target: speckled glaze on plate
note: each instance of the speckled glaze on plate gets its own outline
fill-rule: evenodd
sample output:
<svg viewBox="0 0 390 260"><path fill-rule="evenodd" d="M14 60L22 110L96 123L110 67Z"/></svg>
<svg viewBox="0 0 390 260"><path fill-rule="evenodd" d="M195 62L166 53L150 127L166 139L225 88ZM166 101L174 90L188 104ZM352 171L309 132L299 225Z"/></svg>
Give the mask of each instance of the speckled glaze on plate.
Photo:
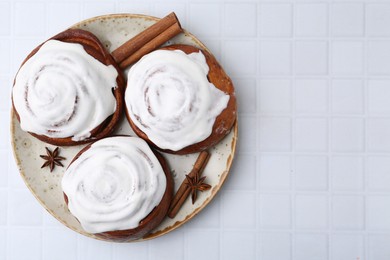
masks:
<svg viewBox="0 0 390 260"><path fill-rule="evenodd" d="M47 211L66 226L77 232L86 236L101 240L92 234L86 233L81 227L79 223L70 213L65 204L60 184L65 169L73 158L85 145L60 148L60 155L67 158L63 161L65 168L57 167L51 173L48 168L40 169L44 161L38 156L45 153L45 147L52 149L56 147L40 141L29 134L21 130L20 125L13 111L11 111L11 141L15 159L22 178L32 193ZM199 196L194 206L189 198L174 219L167 218L147 236L135 241L141 241L161 236L181 226L201 211L214 197L221 187L228 175L234 156L238 133L237 120L233 130L218 144L210 149L211 157L203 174L206 178L206 182L212 185L212 189L205 192L199 192ZM72 27L87 30L95 34L100 40L111 52L123 43L157 21L158 18L143 15L123 14L117 14L96 17L80 22ZM182 156L162 153L169 163L175 182L175 190L177 189L191 169L198 155L192 154ZM170 40L169 44L178 43L193 45L203 49L208 49L190 33L186 32ZM114 134L134 134L124 116Z"/></svg>

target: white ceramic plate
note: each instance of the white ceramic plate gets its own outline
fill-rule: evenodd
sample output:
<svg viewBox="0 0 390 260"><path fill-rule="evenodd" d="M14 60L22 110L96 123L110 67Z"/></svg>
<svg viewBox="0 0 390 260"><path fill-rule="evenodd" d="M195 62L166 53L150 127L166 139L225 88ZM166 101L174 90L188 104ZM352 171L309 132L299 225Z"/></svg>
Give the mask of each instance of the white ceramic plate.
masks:
<svg viewBox="0 0 390 260"><path fill-rule="evenodd" d="M60 147L60 155L66 157L63 168L56 166L53 172L49 171L48 167L41 169L43 161L38 155L45 154L45 146L52 150L56 147L42 142L20 129L20 125L14 113L11 111L11 140L15 158L21 175L31 192L47 211L67 227L86 236L101 239L84 231L77 220L70 214L65 203L60 185L61 179L66 168L72 159L84 146ZM234 156L238 132L237 122L230 134L217 145L210 149L211 156L203 175L207 176L206 182L212 185L212 189L205 192L199 192L197 202L193 205L189 197L174 219L166 218L160 225L147 236L139 241L157 237L167 233L177 228L189 220L202 210L213 198L222 186L229 172ZM157 21L158 19L150 16L126 14L117 14L97 17L83 21L72 27L79 28L93 32L111 52L123 43ZM177 155L163 154L171 168L174 178L176 190L185 178L185 174L189 173L198 155L194 154L182 156ZM207 48L190 33L186 32L171 40L168 44L179 43L193 45L205 49ZM124 116L115 134L134 134Z"/></svg>

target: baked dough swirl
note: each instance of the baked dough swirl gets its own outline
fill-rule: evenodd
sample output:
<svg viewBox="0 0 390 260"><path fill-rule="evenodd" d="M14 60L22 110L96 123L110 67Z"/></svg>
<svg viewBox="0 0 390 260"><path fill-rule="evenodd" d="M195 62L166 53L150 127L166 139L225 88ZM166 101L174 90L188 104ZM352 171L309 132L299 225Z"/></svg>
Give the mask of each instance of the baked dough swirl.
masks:
<svg viewBox="0 0 390 260"><path fill-rule="evenodd" d="M151 142L161 149L177 152L184 148L202 141L211 135L216 118L227 107L230 96L214 86L208 79L209 68L204 55L200 50L187 54L181 50L169 50L161 49L146 55L129 70L127 88L125 94L125 101L128 115L133 124L145 134Z"/></svg>
<svg viewBox="0 0 390 260"><path fill-rule="evenodd" d="M122 106L117 98L121 94L112 92L122 92L117 79L121 78L120 72L109 62L99 60L85 50L85 41L82 36L78 38L83 44L52 39L47 41L42 45L26 60L17 73L13 89L13 104L18 116L23 130L31 133L47 142L59 145L65 145L76 144L99 137L100 127L104 128L105 120L110 121L110 117ZM98 49L98 57L106 54L103 49ZM95 49L100 46L95 42ZM89 33L83 31L84 36Z"/></svg>
<svg viewBox="0 0 390 260"><path fill-rule="evenodd" d="M69 210L80 222L84 230L90 233L98 233L133 229L138 227L141 221L151 213L153 209L159 205L169 185L162 166L157 158L145 141L137 137L117 136L102 139L94 143L78 155L65 172L62 181L62 189L67 198Z"/></svg>

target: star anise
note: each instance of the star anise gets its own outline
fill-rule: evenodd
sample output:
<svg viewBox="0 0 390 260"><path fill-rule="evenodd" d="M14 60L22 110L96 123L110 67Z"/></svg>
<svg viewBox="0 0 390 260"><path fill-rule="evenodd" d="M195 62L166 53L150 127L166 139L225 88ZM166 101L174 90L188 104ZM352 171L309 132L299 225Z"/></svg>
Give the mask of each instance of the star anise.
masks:
<svg viewBox="0 0 390 260"><path fill-rule="evenodd" d="M60 156L59 155L59 147L55 148L53 152L51 151L46 147L45 147L47 155L40 155L41 158L45 160L45 161L41 167L42 168L49 166L50 168L50 172L52 172L56 164L58 166L64 167L64 166L61 162L61 160L65 160L67 158Z"/></svg>
<svg viewBox="0 0 390 260"><path fill-rule="evenodd" d="M206 176L200 178L199 173L198 171L194 176L195 177L189 177L191 176L187 175L186 176L187 183L186 184L191 190L192 204L194 204L197 198L197 191L202 191L202 192L210 189L211 187L212 186L204 182Z"/></svg>

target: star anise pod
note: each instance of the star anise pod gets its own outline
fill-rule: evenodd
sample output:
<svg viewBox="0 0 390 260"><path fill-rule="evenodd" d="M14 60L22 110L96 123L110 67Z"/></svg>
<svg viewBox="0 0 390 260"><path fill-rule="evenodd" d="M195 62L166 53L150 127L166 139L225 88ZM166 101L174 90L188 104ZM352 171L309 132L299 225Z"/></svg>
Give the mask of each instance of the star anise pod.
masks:
<svg viewBox="0 0 390 260"><path fill-rule="evenodd" d="M186 184L191 190L192 204L194 204L197 198L197 191L202 191L202 192L210 189L211 187L212 186L204 182L206 176L200 178L199 173L198 171L193 178L188 175L186 175L187 184L186 182Z"/></svg>
<svg viewBox="0 0 390 260"><path fill-rule="evenodd" d="M49 166L50 168L50 172L52 172L56 164L58 166L64 167L64 166L61 162L61 160L65 160L67 158L60 156L59 155L59 147L55 148L53 152L51 151L46 147L45 147L47 155L40 155L41 158L45 160L45 161L41 167L42 168Z"/></svg>

